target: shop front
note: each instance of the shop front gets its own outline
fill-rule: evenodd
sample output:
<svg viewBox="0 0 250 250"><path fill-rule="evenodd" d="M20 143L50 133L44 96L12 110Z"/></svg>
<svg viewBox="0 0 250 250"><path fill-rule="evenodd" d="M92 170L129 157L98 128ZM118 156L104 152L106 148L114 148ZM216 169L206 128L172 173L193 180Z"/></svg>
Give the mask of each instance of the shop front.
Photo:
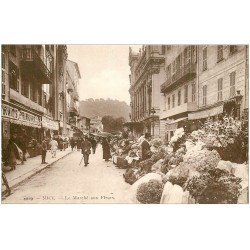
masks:
<svg viewBox="0 0 250 250"><path fill-rule="evenodd" d="M175 130L181 127L182 127L186 126L184 125L187 119L187 117L182 117L174 120L173 119L171 120L167 120L165 126L165 137L166 141L170 141L172 137L174 134Z"/></svg>
<svg viewBox="0 0 250 250"><path fill-rule="evenodd" d="M52 138L53 136L57 136L58 134L59 129L59 125L57 121L52 120L52 118L45 116L43 116L42 119L42 125L43 133L43 137Z"/></svg>
<svg viewBox="0 0 250 250"><path fill-rule="evenodd" d="M13 134L16 134L17 138L22 140L27 148L27 152L29 153L31 157L34 155L31 149L35 148L36 153L34 154L39 154L38 146L42 139L41 122L41 116L31 113L20 108L10 103L2 103L2 144L3 148L7 147L9 140Z"/></svg>

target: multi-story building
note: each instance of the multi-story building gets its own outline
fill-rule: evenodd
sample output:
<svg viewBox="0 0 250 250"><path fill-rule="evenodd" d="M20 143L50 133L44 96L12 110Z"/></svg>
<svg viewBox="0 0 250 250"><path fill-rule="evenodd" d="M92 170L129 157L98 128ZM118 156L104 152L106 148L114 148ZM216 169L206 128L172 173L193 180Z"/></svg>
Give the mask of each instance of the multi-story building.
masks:
<svg viewBox="0 0 250 250"><path fill-rule="evenodd" d="M68 110L67 109L67 102L66 98L67 92L66 86L67 74L67 69L66 65L67 59L67 49L66 45L55 45L56 47L56 51L55 72L55 82L57 83L55 86L53 94L55 106L55 119L58 120L59 124L59 135L66 136L67 136L67 114Z"/></svg>
<svg viewBox="0 0 250 250"><path fill-rule="evenodd" d="M248 46L244 45L200 45L198 53L198 73L197 77L198 87L197 91L198 95L197 100L198 110L189 114L188 116L189 120L206 119L204 118L216 116L223 113L231 114L239 118L244 114L248 114Z"/></svg>
<svg viewBox="0 0 250 250"><path fill-rule="evenodd" d="M81 116L78 119L78 126L80 129L84 134L88 134L90 131L90 118Z"/></svg>
<svg viewBox="0 0 250 250"><path fill-rule="evenodd" d="M66 67L66 85L67 91L66 95L67 115L67 136L71 137L74 131L77 132L82 129L81 128L78 122L79 112L79 79L81 79L81 76L78 65L77 63L69 60L67 60Z"/></svg>
<svg viewBox="0 0 250 250"><path fill-rule="evenodd" d="M58 133L59 126L55 116L55 103L53 99L53 94L55 90L56 83L55 78L56 64L55 66L56 54L56 46L52 45L2 45L2 100L2 130L3 146L5 147L12 133L20 134L25 133L31 139L35 139L39 142L45 136L51 136L55 133Z"/></svg>
<svg viewBox="0 0 250 250"><path fill-rule="evenodd" d="M151 134L159 135L163 138L170 140L176 129L186 125L193 129L197 128L197 121L203 121L209 117L215 117L221 114L228 113L240 118L243 114L247 116L248 112L248 46L244 45L147 45L138 53L133 53L130 49L129 58L129 63L131 70L130 80L131 112L130 116L131 120L127 125L131 126L136 133L152 132ZM152 109L155 113L154 120L152 118Z"/></svg>
<svg viewBox="0 0 250 250"><path fill-rule="evenodd" d="M103 130L102 117L98 116L94 116L96 117L91 117L90 120L90 132L93 133L98 133L103 132Z"/></svg>
<svg viewBox="0 0 250 250"><path fill-rule="evenodd" d="M165 75L164 71L165 51L165 46L155 45L147 45L142 47L138 53L134 53L130 47L129 58L129 63L131 72L130 77L130 89L129 89L131 101L131 115L130 113L131 121L129 124L134 135L138 136L142 133L148 132L155 136L159 136L160 132L160 122L159 118L160 112L160 99L161 101L160 84L164 81Z"/></svg>
<svg viewBox="0 0 250 250"><path fill-rule="evenodd" d="M162 100L160 119L166 120L165 130L163 134L169 141L177 127L183 126L186 121L193 121L192 123L195 129L195 121L201 121L209 117L214 117L223 114L228 113L240 118L243 113L248 114L248 46L240 45L181 45L168 45L166 49L165 58L166 81L161 84Z"/></svg>
<svg viewBox="0 0 250 250"><path fill-rule="evenodd" d="M197 100L197 46L185 45L166 45L165 62L165 66L166 80L161 85L162 100L161 105L160 119L166 121L165 128L161 130L162 132L161 136L166 138L168 140L173 134L177 127L182 125L182 122L188 119L188 115L189 113L198 109Z"/></svg>

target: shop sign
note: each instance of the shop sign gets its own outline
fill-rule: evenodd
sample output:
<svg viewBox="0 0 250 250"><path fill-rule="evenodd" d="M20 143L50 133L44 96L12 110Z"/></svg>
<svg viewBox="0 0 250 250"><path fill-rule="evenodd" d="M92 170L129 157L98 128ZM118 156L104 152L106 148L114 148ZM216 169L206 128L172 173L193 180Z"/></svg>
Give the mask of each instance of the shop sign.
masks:
<svg viewBox="0 0 250 250"><path fill-rule="evenodd" d="M41 126L41 117L31 114L25 111L21 110L18 109L5 104L2 104L2 118L6 119L7 117L11 123L13 123L28 126L40 128Z"/></svg>
<svg viewBox="0 0 250 250"><path fill-rule="evenodd" d="M59 130L59 125L57 121L52 120L47 117L43 116L42 119L42 127L47 128L53 130Z"/></svg>

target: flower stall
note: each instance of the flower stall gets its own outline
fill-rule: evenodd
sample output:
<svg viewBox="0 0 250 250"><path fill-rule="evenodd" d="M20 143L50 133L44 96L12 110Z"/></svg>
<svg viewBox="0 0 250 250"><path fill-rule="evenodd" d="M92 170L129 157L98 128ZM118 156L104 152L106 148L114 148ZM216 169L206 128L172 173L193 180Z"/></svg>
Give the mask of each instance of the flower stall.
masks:
<svg viewBox="0 0 250 250"><path fill-rule="evenodd" d="M246 124L238 120L231 117L223 117L222 119L214 121L209 119L197 130L192 132L187 131L183 128L178 128L166 146L161 139L157 138L151 141L151 157L143 161L140 158L140 144L137 142L123 142L115 148L126 161L126 170L123 176L125 181L131 185L131 201L136 201L136 203L205 203L209 204L226 203L241 203L248 202L248 168L247 147L248 133ZM157 179L151 177L157 175Z"/></svg>

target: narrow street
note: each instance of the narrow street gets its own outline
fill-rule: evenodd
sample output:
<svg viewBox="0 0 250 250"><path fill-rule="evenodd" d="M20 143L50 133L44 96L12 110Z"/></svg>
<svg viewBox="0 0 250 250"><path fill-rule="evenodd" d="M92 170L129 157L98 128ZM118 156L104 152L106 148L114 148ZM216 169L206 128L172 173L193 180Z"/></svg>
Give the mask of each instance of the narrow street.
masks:
<svg viewBox="0 0 250 250"><path fill-rule="evenodd" d="M83 161L80 167L79 165L82 155L79 151L75 151L69 155L55 163L49 168L36 175L26 182L12 190L12 194L3 201L3 203L126 203L126 191L130 185L126 183L123 178L124 170L115 167L112 162L106 163L102 158L102 149L100 144L95 153L90 155L89 165L85 167Z"/></svg>

